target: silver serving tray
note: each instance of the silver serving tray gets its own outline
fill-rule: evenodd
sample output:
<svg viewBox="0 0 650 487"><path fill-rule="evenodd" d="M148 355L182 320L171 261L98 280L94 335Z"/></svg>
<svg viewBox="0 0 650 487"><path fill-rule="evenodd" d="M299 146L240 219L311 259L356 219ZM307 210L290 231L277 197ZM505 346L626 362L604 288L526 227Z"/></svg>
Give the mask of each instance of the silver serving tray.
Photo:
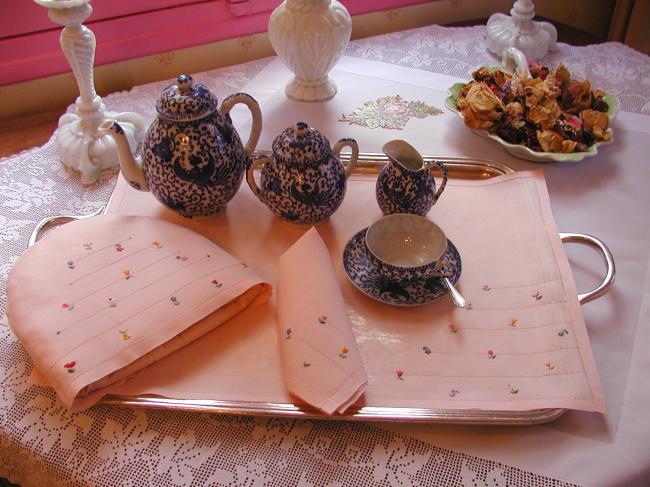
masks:
<svg viewBox="0 0 650 487"><path fill-rule="evenodd" d="M101 400L101 404L128 407L163 409L168 410L310 419L423 422L452 424L511 425L529 425L546 423L556 419L566 412L566 408L552 408L518 411L496 411L480 410L392 407L352 406L343 414L328 416L305 404L165 398L156 396L126 396L108 395ZM449 178L471 180L481 180L516 172L507 165L487 160L463 157L442 157L424 156L425 161L441 160L447 165ZM615 280L615 264L611 253L604 243L593 236L575 233L559 233L563 243L579 243L591 246L600 252L606 265L606 271L602 283L591 291L577 296L581 305L604 295ZM361 153L353 173L376 175L389 160L384 154ZM90 217L103 212L102 208L94 214L85 216L63 215L48 217L38 223L31 236L29 246L33 245L44 228L71 220ZM436 165L430 165L434 175L439 171ZM348 158L343 154L342 159Z"/></svg>

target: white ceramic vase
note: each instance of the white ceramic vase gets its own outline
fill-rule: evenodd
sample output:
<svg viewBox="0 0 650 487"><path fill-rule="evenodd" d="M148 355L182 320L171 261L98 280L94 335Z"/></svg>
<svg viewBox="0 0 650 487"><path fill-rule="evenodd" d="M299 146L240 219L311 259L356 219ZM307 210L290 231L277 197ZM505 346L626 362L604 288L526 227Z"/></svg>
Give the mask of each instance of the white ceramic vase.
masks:
<svg viewBox="0 0 650 487"><path fill-rule="evenodd" d="M270 40L277 54L295 75L285 88L287 96L302 101L319 101L333 97L337 92L336 84L328 77L328 73L340 58L349 42L351 34L351 18L345 7L338 0L286 0L273 11L269 20L268 31Z"/></svg>

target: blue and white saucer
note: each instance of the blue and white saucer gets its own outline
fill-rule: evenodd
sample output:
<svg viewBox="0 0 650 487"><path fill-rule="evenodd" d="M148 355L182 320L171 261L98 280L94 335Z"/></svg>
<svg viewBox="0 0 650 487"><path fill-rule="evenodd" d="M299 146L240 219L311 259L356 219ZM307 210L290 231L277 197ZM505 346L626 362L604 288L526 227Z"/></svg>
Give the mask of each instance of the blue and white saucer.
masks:
<svg viewBox="0 0 650 487"><path fill-rule="evenodd" d="M355 286L362 292L372 298L383 303L398 306L417 306L426 304L448 293L448 289L441 278L431 278L414 283L402 283L389 280L381 275L371 259L370 254L365 242L366 228L354 235L347 244L343 252L343 263L346 274ZM448 279L455 284L461 275L461 260L458 250L450 240L442 259L446 269L454 274Z"/></svg>

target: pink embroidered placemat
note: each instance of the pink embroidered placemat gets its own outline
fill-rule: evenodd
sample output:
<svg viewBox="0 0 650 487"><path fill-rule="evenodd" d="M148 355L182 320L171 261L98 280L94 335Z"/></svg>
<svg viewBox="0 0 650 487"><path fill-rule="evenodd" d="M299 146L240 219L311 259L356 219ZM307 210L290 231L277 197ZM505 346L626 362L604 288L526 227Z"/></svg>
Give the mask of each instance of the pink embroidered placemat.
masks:
<svg viewBox="0 0 650 487"><path fill-rule="evenodd" d="M346 198L334 217L317 228L330 252L368 376L368 388L357 404L381 407L409 407L498 410L521 410L562 407L605 412L606 406L569 266L551 212L542 172L521 172L484 181L453 180L428 216L442 226L462 256L462 273L458 286L471 306L458 310L446 296L424 306L409 309L393 307L375 301L358 291L347 279L341 261L343 248L355 233L381 217L374 195L375 179L371 176L355 176L349 180ZM114 392L129 395L152 394L175 398L296 403L283 384L274 299L254 311L244 312L216 330L156 364ZM130 189L120 178L109 207L110 213L150 215L181 223L207 236L227 251L247 261L268 282L275 284L277 260L305 231L280 222L252 194L247 187L242 187L224 214L206 221L186 221L160 206L151 195Z"/></svg>
<svg viewBox="0 0 650 487"><path fill-rule="evenodd" d="M162 220L139 216L103 215L70 223L48 235L20 257L12 269L7 286L9 323L33 359L37 370L56 391L66 407L77 410L93 405L114 385L198 338L244 310L265 303L272 290L248 265L231 256L209 240L181 226Z"/></svg>

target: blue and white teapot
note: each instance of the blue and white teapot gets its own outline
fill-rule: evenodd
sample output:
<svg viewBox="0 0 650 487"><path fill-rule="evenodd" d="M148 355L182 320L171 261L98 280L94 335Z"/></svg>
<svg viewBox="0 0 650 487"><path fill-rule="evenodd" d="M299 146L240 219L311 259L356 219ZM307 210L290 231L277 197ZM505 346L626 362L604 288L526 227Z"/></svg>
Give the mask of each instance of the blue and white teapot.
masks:
<svg viewBox="0 0 650 487"><path fill-rule="evenodd" d="M273 213L286 222L298 225L313 225L325 221L338 209L345 195L347 179L356 165L359 152L357 143L354 139L344 138L340 140L331 149L328 139L315 129L303 122L299 122L294 126L285 129L272 143L272 157L264 156L256 157L247 171L247 182L254 193ZM353 151L345 168L340 159L341 150L347 146ZM253 177L254 171L258 167L262 168L259 187Z"/></svg>
<svg viewBox="0 0 650 487"><path fill-rule="evenodd" d="M258 104L250 95L239 93L226 97L219 108L217 99L203 84L193 83L191 76L180 74L175 83L165 89L156 105L158 116L148 129L144 140L142 157L134 158L123 130L116 121L105 121L99 128L112 135L118 148L121 170L129 184L138 190L149 191L164 205L185 217L206 217L222 212L240 187L249 159L255 148L260 135L262 125L261 112ZM253 118L251 133L245 148L233 125L229 113L233 106L243 102L250 110Z"/></svg>

